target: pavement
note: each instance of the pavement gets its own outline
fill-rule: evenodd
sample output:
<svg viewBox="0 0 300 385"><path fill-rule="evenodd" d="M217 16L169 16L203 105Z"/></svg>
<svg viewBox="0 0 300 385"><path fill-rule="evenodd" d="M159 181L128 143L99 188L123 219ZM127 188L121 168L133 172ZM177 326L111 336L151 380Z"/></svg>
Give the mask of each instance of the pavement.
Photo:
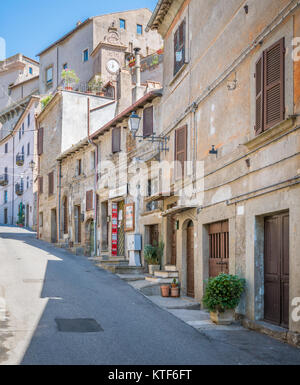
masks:
<svg viewBox="0 0 300 385"><path fill-rule="evenodd" d="M208 324L207 315L194 310L163 308L117 276L94 266L87 258L73 254L36 239L35 234L22 229L11 227L0 227L0 364L45 365L79 365L83 364L94 365L150 365L250 364L300 364L300 350L261 334L245 329L233 328L229 330L216 328Z"/></svg>

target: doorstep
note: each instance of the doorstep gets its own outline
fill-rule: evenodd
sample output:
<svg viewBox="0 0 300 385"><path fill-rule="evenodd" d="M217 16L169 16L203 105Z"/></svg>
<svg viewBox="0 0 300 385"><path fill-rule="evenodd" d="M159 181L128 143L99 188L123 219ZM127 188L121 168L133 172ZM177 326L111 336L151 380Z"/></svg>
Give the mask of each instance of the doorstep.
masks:
<svg viewBox="0 0 300 385"><path fill-rule="evenodd" d="M300 348L300 334L290 331L287 329L268 323L264 321L255 321L244 318L242 321L242 325L246 328L265 334L274 338L281 341Z"/></svg>

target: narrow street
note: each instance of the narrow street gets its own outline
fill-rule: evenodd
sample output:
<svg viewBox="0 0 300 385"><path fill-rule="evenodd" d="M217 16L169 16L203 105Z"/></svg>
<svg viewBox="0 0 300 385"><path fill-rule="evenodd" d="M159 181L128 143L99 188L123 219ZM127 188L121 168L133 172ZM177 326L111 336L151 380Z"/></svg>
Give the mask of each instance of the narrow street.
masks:
<svg viewBox="0 0 300 385"><path fill-rule="evenodd" d="M267 337L247 330L239 330L232 332L230 338L224 333L202 334L154 304L116 276L93 266L91 262L83 257L76 256L36 239L35 234L25 230L12 227L0 227L0 303L0 364L89 364L132 365L151 364L155 365L170 364L186 365L191 364L300 364L300 350ZM65 324L61 326L69 328L68 332L58 331L59 319L92 319L98 323ZM94 332L87 332L89 327L98 325Z"/></svg>

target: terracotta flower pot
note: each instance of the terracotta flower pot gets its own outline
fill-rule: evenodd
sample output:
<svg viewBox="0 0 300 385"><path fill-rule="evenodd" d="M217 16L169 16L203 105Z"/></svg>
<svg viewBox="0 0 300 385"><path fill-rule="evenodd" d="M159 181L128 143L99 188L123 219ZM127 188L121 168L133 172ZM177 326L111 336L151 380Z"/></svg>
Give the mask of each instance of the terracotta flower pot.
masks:
<svg viewBox="0 0 300 385"><path fill-rule="evenodd" d="M69 91L73 90L73 87L68 87L70 86L66 87L65 86L65 90L69 90Z"/></svg>
<svg viewBox="0 0 300 385"><path fill-rule="evenodd" d="M170 286L168 285L164 285L160 287L161 289L161 296L164 297L169 297L170 295Z"/></svg>
<svg viewBox="0 0 300 385"><path fill-rule="evenodd" d="M171 287L171 297L180 297L180 289L177 285L177 287Z"/></svg>

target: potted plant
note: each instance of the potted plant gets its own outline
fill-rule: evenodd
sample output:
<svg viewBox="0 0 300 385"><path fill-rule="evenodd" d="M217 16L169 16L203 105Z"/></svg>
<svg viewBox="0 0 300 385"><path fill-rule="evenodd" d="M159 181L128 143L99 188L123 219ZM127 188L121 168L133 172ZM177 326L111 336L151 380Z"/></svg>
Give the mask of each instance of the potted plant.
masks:
<svg viewBox="0 0 300 385"><path fill-rule="evenodd" d="M154 275L154 272L160 270L160 263L157 256L157 249L155 246L149 245L145 245L144 252L144 258L148 265L150 275Z"/></svg>
<svg viewBox="0 0 300 385"><path fill-rule="evenodd" d="M65 88L67 90L73 90L73 88L71 85L75 83L76 85L79 81L79 79L76 74L74 70L68 69L64 69L61 74L62 79L64 80Z"/></svg>
<svg viewBox="0 0 300 385"><path fill-rule="evenodd" d="M210 317L213 322L217 324L226 325L230 324L234 321L235 309L239 303L241 295L244 291L245 285L245 280L241 279L237 276L226 274L220 274L219 276L209 279L203 299L203 304L207 307L210 312Z"/></svg>
<svg viewBox="0 0 300 385"><path fill-rule="evenodd" d="M161 292L161 296L164 297L169 297L170 295L170 285L162 285L161 287L160 285Z"/></svg>
<svg viewBox="0 0 300 385"><path fill-rule="evenodd" d="M102 82L101 78L96 78L98 79L94 79L89 82L88 85L89 90L96 94L97 95L103 96L104 94L103 90L102 92L103 80Z"/></svg>
<svg viewBox="0 0 300 385"><path fill-rule="evenodd" d="M178 281L174 278L172 283L171 284L171 297L180 297L180 290Z"/></svg>

